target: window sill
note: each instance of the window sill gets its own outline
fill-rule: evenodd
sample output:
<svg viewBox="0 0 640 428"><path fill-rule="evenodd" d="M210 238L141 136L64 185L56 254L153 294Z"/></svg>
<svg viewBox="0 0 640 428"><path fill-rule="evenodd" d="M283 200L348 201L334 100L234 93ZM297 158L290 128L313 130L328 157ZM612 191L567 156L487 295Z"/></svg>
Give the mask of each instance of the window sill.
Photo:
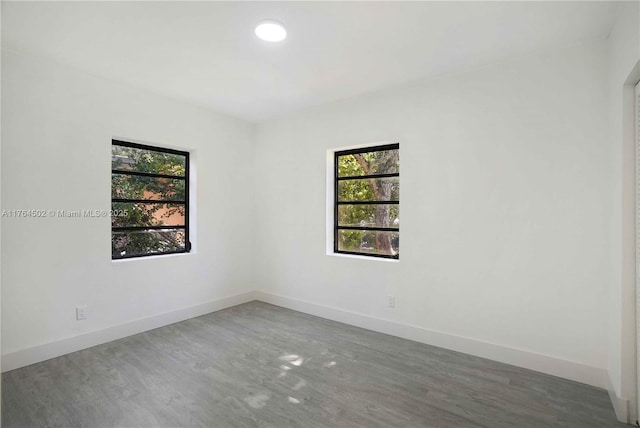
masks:
<svg viewBox="0 0 640 428"><path fill-rule="evenodd" d="M337 257L357 259L363 260L383 262L392 263L399 263L399 259L386 258L382 257L374 257L359 255L339 253L332 252L328 252L327 255Z"/></svg>
<svg viewBox="0 0 640 428"><path fill-rule="evenodd" d="M136 261L152 260L173 258L176 257L184 257L195 254L193 250L189 252L170 254L152 255L146 256L125 258L119 259L112 259L111 261L114 265L133 262Z"/></svg>

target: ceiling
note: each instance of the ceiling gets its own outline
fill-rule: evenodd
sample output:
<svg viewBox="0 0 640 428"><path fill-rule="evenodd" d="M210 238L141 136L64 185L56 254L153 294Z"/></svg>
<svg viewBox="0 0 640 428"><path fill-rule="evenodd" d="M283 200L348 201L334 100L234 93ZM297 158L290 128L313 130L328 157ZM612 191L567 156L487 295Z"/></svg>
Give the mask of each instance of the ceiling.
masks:
<svg viewBox="0 0 640 428"><path fill-rule="evenodd" d="M256 122L312 106L413 81L499 61L528 53L606 38L612 25L616 4L611 2L231 2L10 2L2 1L2 47L41 55L109 79L123 82ZM262 19L274 19L285 23L289 37L280 44L270 44L255 38L253 28Z"/></svg>

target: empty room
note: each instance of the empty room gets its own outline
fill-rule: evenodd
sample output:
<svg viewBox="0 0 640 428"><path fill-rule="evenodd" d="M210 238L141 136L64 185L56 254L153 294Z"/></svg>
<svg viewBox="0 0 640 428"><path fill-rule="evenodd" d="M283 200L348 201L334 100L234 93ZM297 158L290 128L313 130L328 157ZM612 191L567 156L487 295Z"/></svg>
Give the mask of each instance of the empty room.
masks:
<svg viewBox="0 0 640 428"><path fill-rule="evenodd" d="M640 206L640 84L640 1L288 1L1 1L0 175L1 427L27 427L612 427L637 426L640 397L639 342Z"/></svg>

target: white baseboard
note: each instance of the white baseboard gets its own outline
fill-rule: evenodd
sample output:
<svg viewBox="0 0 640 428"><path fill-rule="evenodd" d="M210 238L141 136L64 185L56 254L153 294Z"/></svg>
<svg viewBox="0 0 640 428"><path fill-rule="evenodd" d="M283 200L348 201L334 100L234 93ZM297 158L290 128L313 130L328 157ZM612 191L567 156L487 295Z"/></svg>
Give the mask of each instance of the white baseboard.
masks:
<svg viewBox="0 0 640 428"><path fill-rule="evenodd" d="M609 376L607 376L607 390L613 407L617 418L620 422L632 424L632 421L629 420L629 400L619 397L616 392L612 382Z"/></svg>
<svg viewBox="0 0 640 428"><path fill-rule="evenodd" d="M344 310L337 308L325 306L297 299L260 291L255 291L256 299L279 306L340 322L399 337L500 362L552 375L606 389L606 370L567 360L523 350L490 343L415 326Z"/></svg>
<svg viewBox="0 0 640 428"><path fill-rule="evenodd" d="M256 296L254 291L247 292L211 301L201 304L133 321L99 330L86 333L49 343L28 348L2 355L2 361L1 371L5 372L87 348L118 339L192 318L240 304L255 300Z"/></svg>
<svg viewBox="0 0 640 428"><path fill-rule="evenodd" d="M2 372L8 371L146 331L254 300L259 300L283 307L371 330L485 358L553 375L602 388L608 388L608 377L605 370L558 358L436 331L322 305L261 291L250 291L186 308L126 323L2 355ZM613 393L612 400L617 414L627 411L627 400L620 399Z"/></svg>

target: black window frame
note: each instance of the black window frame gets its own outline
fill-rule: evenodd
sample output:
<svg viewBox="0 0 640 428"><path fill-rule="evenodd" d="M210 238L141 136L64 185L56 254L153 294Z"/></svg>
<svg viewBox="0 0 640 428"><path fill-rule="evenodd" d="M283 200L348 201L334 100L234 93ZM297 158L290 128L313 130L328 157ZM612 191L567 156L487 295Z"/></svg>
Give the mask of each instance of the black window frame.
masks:
<svg viewBox="0 0 640 428"><path fill-rule="evenodd" d="M113 183L112 186L112 192L111 203L118 202L145 203L169 203L175 205L183 204L185 208L184 211L185 221L184 226L129 226L123 227L111 225L112 239L114 231L157 230L180 229L184 230L185 238L185 246L184 250L127 255L115 257L112 252L112 260L117 260L164 255L189 253L191 250L191 243L189 237L189 229L190 169L190 156L189 152L113 139L112 140L112 146L118 146L171 154L177 155L185 157L185 172L184 176L176 176L168 174L158 174L125 170L111 169L111 174L118 174L142 177L176 179L185 181L185 202L172 200L127 199L113 197Z"/></svg>
<svg viewBox="0 0 640 428"><path fill-rule="evenodd" d="M370 205L391 204L400 205L400 198L396 201L339 201L339 181L378 178L400 177L399 168L397 173L378 174L354 176L349 176L339 177L339 170L338 160L340 156L389 150L399 150L399 143L388 144L364 147L355 149L342 150L334 152L334 249L334 253L341 254L345 254L388 259L399 260L399 253L396 255L391 255L339 250L338 241L338 230L356 230L379 231L397 232L399 237L400 231L400 227L394 228L374 227L340 226L338 223L338 207L341 205L354 205L359 204Z"/></svg>

